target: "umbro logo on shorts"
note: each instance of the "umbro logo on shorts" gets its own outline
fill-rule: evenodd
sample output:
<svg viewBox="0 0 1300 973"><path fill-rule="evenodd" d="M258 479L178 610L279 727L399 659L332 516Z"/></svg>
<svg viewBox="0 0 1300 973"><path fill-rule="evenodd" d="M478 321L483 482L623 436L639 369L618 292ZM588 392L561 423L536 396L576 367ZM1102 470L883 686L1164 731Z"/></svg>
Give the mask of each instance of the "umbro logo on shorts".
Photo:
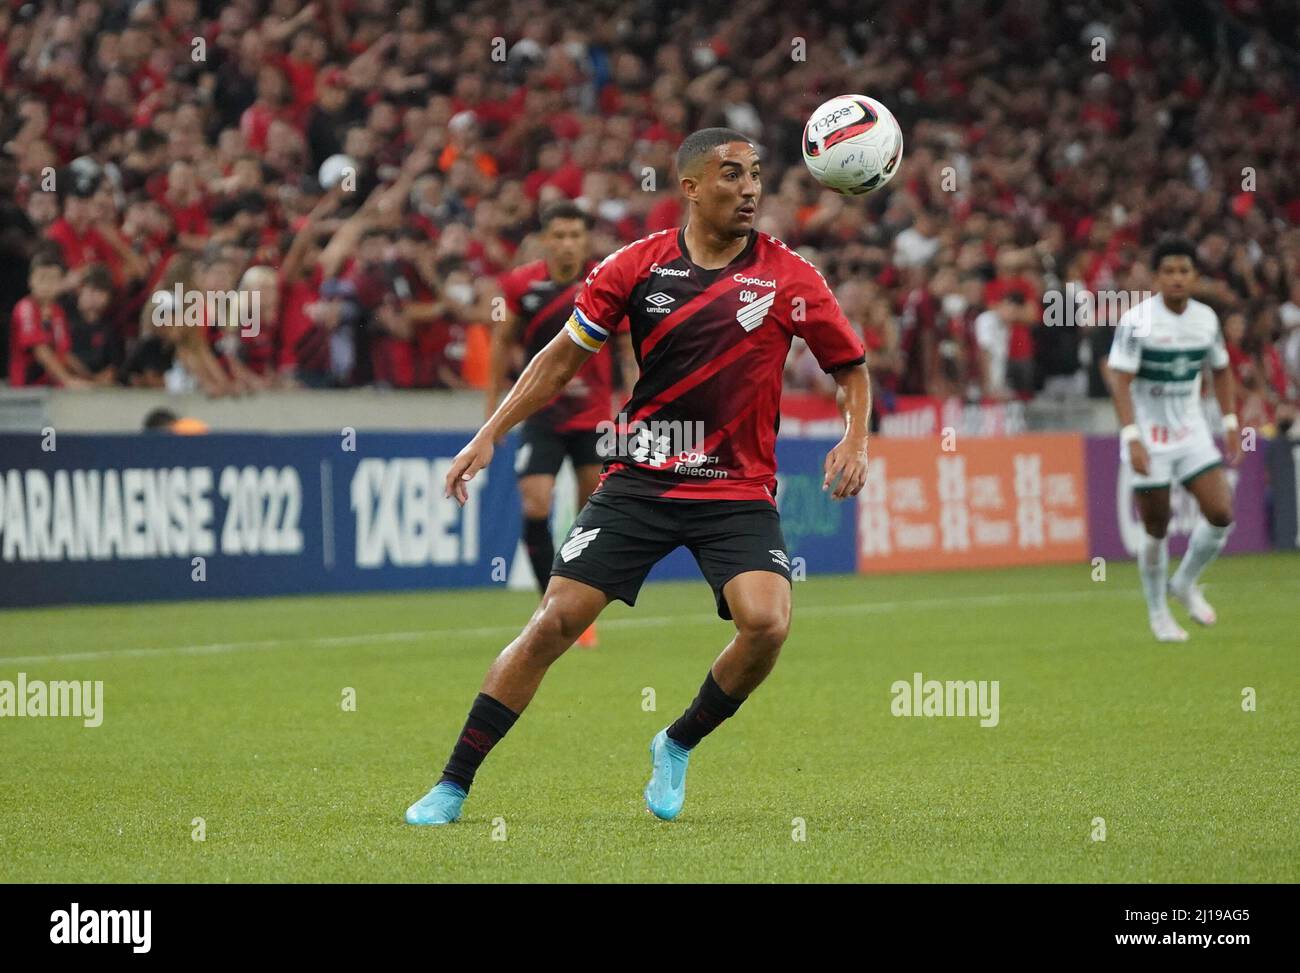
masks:
<svg viewBox="0 0 1300 973"><path fill-rule="evenodd" d="M566 563L579 556L591 543L602 528L593 528L585 531L575 527L573 533L560 550L560 556Z"/></svg>
<svg viewBox="0 0 1300 973"><path fill-rule="evenodd" d="M787 569L790 567L788 557L784 551L774 549L769 551L769 554L773 555L772 561Z"/></svg>
<svg viewBox="0 0 1300 973"><path fill-rule="evenodd" d="M763 323L767 312L773 305L776 292L773 291L758 298L751 303L744 306L736 312L736 318L746 332L751 332Z"/></svg>

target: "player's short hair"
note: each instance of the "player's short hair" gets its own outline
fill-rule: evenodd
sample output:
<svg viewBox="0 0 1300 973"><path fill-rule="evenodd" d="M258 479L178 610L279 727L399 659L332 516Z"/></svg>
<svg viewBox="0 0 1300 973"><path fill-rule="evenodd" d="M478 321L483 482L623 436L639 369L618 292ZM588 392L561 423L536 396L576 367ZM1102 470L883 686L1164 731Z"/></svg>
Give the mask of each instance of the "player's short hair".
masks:
<svg viewBox="0 0 1300 973"><path fill-rule="evenodd" d="M754 146L753 140L738 131L728 128L716 127L698 130L687 136L680 145L676 155L676 169L679 177L694 172L700 161L719 146L735 142L743 142Z"/></svg>
<svg viewBox="0 0 1300 973"><path fill-rule="evenodd" d="M1186 256L1191 261L1193 268L1197 269L1197 258L1196 249L1190 240L1182 237L1167 236L1158 241L1152 253L1151 266L1153 270L1158 270L1163 259L1170 256Z"/></svg>
<svg viewBox="0 0 1300 973"><path fill-rule="evenodd" d="M588 229L592 225L589 215L573 202L568 200L563 200L546 205L541 211L539 219L542 230L548 229L551 223L557 219L570 219L581 220Z"/></svg>

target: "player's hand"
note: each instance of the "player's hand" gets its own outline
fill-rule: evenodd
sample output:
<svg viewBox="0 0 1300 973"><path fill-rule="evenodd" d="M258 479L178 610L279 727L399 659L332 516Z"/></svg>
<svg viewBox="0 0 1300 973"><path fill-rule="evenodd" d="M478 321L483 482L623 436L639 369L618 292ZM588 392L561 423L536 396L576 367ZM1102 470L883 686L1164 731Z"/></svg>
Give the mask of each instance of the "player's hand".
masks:
<svg viewBox="0 0 1300 973"><path fill-rule="evenodd" d="M1129 444L1129 455L1131 464L1135 473L1145 476L1149 473L1150 468L1148 452L1142 442L1135 440Z"/></svg>
<svg viewBox="0 0 1300 973"><path fill-rule="evenodd" d="M1227 461L1230 466L1237 466L1243 458L1243 454L1240 431L1235 429L1225 430L1224 442Z"/></svg>
<svg viewBox="0 0 1300 973"><path fill-rule="evenodd" d="M466 484L482 469L490 464L494 453L494 447L490 436L484 437L481 432L463 448L454 460L445 480L445 497L454 497L463 508L468 499L468 490Z"/></svg>
<svg viewBox="0 0 1300 973"><path fill-rule="evenodd" d="M838 500L858 495L865 482L868 458L866 439L854 441L846 439L836 445L827 455L824 466L823 490L832 490L832 498Z"/></svg>

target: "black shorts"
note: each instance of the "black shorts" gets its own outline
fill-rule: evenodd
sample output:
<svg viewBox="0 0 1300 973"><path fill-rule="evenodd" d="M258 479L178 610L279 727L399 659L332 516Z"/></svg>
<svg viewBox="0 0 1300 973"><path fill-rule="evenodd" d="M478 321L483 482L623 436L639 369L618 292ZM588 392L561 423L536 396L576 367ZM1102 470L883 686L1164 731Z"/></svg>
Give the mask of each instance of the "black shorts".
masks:
<svg viewBox="0 0 1300 973"><path fill-rule="evenodd" d="M588 465L603 465L604 459L597 448L603 434L595 430L580 430L569 432L560 432L544 425L525 422L521 429L521 440L515 459L516 476L541 475L555 476L559 471L566 456L570 458L575 469Z"/></svg>
<svg viewBox="0 0 1300 973"><path fill-rule="evenodd" d="M731 620L732 616L723 594L724 585L737 575L751 571L769 571L790 579L789 563L778 511L772 503L759 500L672 500L596 492L581 511L554 559L552 574L578 580L632 606L651 567L680 546L687 546L713 590L720 618Z"/></svg>

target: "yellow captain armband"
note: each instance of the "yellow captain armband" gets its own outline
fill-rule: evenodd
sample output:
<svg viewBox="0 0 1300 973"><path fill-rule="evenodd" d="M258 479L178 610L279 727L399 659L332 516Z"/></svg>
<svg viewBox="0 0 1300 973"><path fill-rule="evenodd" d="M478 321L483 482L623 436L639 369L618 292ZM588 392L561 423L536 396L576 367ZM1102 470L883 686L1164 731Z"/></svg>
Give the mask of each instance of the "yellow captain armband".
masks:
<svg viewBox="0 0 1300 973"><path fill-rule="evenodd" d="M590 352L598 352L603 346L609 335L607 330L591 321L575 307L572 314L566 323L566 330L570 338L581 347Z"/></svg>

